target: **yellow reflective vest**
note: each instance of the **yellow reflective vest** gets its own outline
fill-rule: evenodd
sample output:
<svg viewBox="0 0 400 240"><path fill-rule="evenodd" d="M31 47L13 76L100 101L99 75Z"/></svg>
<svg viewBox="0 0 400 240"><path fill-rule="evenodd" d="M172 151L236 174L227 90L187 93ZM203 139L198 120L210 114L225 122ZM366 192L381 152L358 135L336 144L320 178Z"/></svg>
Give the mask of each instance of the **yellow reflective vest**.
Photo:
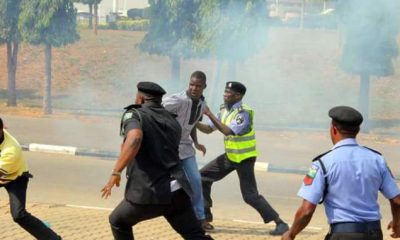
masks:
<svg viewBox="0 0 400 240"><path fill-rule="evenodd" d="M236 121L237 116L240 112L245 111L249 113L250 121L250 131L243 135L233 135L225 136L224 141L225 151L229 160L238 163L246 159L257 156L256 145L255 133L253 125L253 120L254 114L253 110L243 103L239 108L235 108L230 110L223 108L221 110L221 122L226 125L229 126L232 121Z"/></svg>
<svg viewBox="0 0 400 240"><path fill-rule="evenodd" d="M5 184L15 179L20 176L25 172L28 172L28 167L27 163L24 158L22 153L22 149L18 141L5 130L4 130L4 139L0 146L0 184Z"/></svg>

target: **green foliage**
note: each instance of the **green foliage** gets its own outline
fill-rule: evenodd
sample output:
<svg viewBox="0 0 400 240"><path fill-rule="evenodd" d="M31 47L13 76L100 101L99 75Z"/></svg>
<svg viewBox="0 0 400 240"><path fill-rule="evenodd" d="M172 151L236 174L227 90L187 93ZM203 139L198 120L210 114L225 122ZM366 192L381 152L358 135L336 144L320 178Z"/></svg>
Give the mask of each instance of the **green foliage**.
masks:
<svg viewBox="0 0 400 240"><path fill-rule="evenodd" d="M398 0L384 0L380 1L370 0L343 0L339 2L339 6L344 34L344 42L342 58L340 63L340 67L347 72L360 75L366 75L385 76L392 75L394 71L392 63L392 59L398 56L398 48L396 38L399 32L400 17L400 5Z"/></svg>
<svg viewBox="0 0 400 240"><path fill-rule="evenodd" d="M1 42L5 42L18 41L19 39L18 22L18 18L20 11L20 4L21 0L0 0L0 44Z"/></svg>
<svg viewBox="0 0 400 240"><path fill-rule="evenodd" d="M130 18L134 19L139 18L143 18L144 16L144 9L132 8L134 9L129 9L127 12L127 16Z"/></svg>
<svg viewBox="0 0 400 240"><path fill-rule="evenodd" d="M265 44L266 37L267 8L265 0L247 0L243 1L227 0L202 0L200 6L197 19L200 19L199 29L198 29L194 44L196 51L202 55L208 55L215 56L220 59L227 59L235 61L241 61L260 50Z"/></svg>
<svg viewBox="0 0 400 240"><path fill-rule="evenodd" d="M148 32L138 47L143 51L152 54L162 55L172 57L182 57L187 58L194 55L192 44L193 40L196 35L197 26L196 23L195 14L199 5L199 0L149 0L150 7L149 10L150 23Z"/></svg>
<svg viewBox="0 0 400 240"><path fill-rule="evenodd" d="M76 19L76 13L72 1L68 0L22 0L22 9L18 25L23 39L32 44L50 44L51 46L58 47L75 42L79 39L79 36L76 29L77 28Z"/></svg>
<svg viewBox="0 0 400 240"><path fill-rule="evenodd" d="M95 5L93 4L98 4L103 0L74 0L74 2L78 2L84 4L90 4Z"/></svg>
<svg viewBox="0 0 400 240"><path fill-rule="evenodd" d="M115 22L111 22L107 24L109 25L105 27L108 29L120 30L131 31L144 31L148 29L149 24L149 20L145 19L140 19L142 20L119 20Z"/></svg>

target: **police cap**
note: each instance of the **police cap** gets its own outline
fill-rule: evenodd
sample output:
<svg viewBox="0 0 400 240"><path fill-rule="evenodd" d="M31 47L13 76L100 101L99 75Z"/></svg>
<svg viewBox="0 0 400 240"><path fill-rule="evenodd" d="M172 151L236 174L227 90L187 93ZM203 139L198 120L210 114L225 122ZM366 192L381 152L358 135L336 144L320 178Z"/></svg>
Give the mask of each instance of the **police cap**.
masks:
<svg viewBox="0 0 400 240"><path fill-rule="evenodd" d="M166 92L162 87L155 83L151 82L139 82L137 85L137 89L141 92L147 94L157 97L159 97L163 96Z"/></svg>
<svg viewBox="0 0 400 240"><path fill-rule="evenodd" d="M331 117L333 121L338 122L336 123L342 124L347 126L351 126L358 127L363 122L363 118L360 112L353 108L346 106L337 106L329 110L329 117Z"/></svg>
<svg viewBox="0 0 400 240"><path fill-rule="evenodd" d="M230 81L226 83L226 88L238 93L242 94L243 96L246 92L246 88L242 83L233 81Z"/></svg>

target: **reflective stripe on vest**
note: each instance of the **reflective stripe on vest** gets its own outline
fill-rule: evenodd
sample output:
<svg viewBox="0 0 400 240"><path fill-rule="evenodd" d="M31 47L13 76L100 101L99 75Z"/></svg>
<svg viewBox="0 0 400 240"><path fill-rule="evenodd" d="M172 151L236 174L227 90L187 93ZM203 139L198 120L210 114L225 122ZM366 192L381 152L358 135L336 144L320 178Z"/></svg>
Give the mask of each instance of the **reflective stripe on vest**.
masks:
<svg viewBox="0 0 400 240"><path fill-rule="evenodd" d="M235 121L237 114L242 111L245 111L249 113L251 127L250 125L250 132L240 136L234 135L225 136L224 141L225 151L229 160L238 163L246 159L257 156L256 145L255 133L253 127L253 118L254 112L246 105L242 104L242 106L233 110L229 111L225 108L221 110L221 122L226 125L229 126L232 121Z"/></svg>

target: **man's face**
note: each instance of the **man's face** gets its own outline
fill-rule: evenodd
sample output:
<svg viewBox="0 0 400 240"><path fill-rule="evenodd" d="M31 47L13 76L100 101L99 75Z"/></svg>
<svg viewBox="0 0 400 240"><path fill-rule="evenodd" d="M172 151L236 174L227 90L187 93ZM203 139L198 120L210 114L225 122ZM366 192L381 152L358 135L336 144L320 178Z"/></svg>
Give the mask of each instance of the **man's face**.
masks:
<svg viewBox="0 0 400 240"><path fill-rule="evenodd" d="M233 104L239 101L241 97L241 95L239 93L235 92L228 88L226 88L224 92L224 103L230 105L228 104Z"/></svg>
<svg viewBox="0 0 400 240"><path fill-rule="evenodd" d="M197 78L191 78L189 84L189 86L188 93L191 98L196 100L200 99L200 98L203 94L203 92L206 87L205 82Z"/></svg>

